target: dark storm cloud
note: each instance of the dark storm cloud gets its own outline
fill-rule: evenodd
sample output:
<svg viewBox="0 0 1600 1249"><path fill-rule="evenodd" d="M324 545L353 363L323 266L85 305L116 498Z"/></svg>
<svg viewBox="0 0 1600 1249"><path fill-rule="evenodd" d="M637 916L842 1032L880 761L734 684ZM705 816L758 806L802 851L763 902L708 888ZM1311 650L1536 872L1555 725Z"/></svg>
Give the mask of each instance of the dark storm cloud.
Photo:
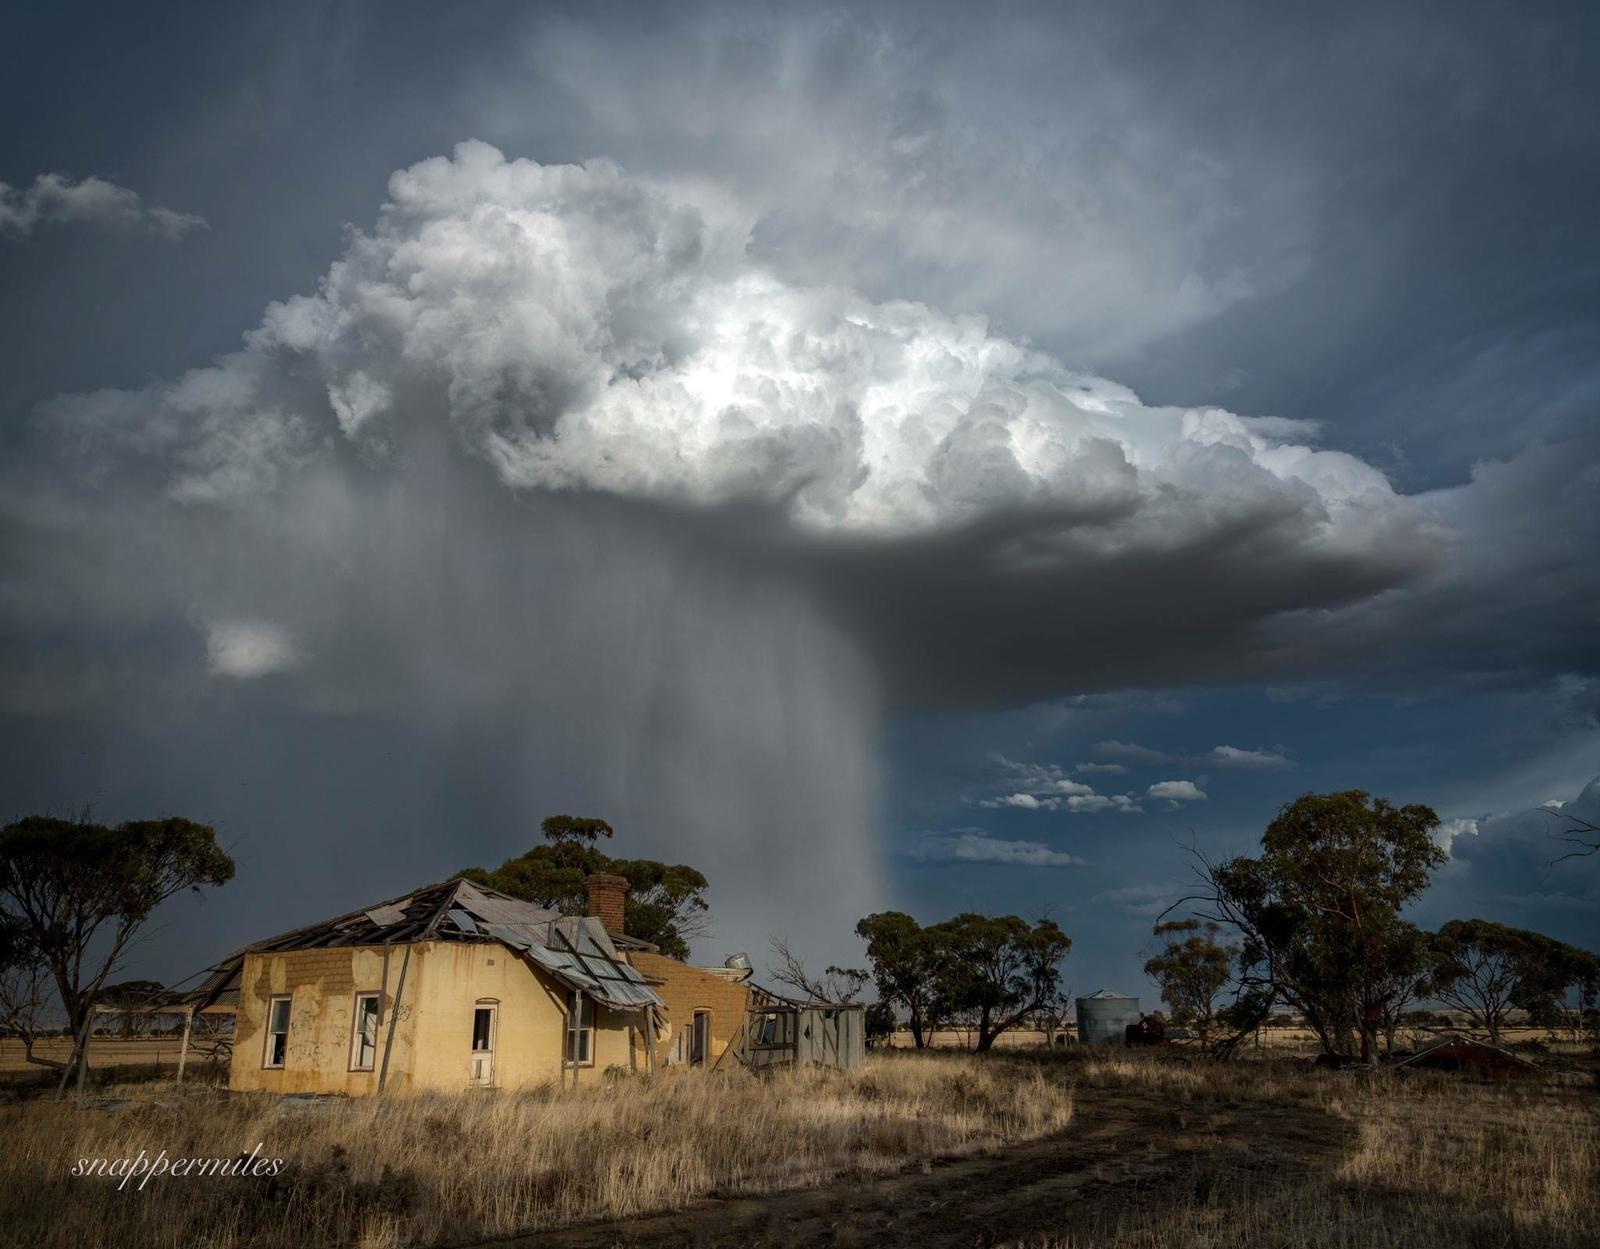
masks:
<svg viewBox="0 0 1600 1249"><path fill-rule="evenodd" d="M1587 55L1598 18L1583 6L1346 6L1313 14L1224 5L1187 13L1137 4L1014 13L1006 23L966 24L949 14L707 15L630 35L585 24L532 20L519 50L530 75L490 77L472 100L496 137L539 145L549 116L634 168L721 179L754 207L751 254L791 281L844 281L877 298L917 297L954 310L983 312L1069 361L1132 383L1151 400L1317 420L1326 444L1355 451L1427 502L1458 540L1438 567L1391 543L1388 568L1337 563L1307 586L1285 585L1271 522L1241 526L1222 581L1206 583L1207 567L1122 565L1044 584L1006 568L1004 535L966 538L961 563L846 552L826 570L861 627L888 640L892 683L914 701L938 701L940 683L1000 702L1064 687L1335 672L1426 688L1470 673L1593 671L1595 581L1584 550L1597 536L1595 404L1600 397L1593 310L1600 305L1592 201L1600 183L1600 112ZM974 616L989 616L1004 645L969 647ZM894 605L926 602L934 585L944 593L913 620ZM1081 661L1086 636L1105 660Z"/></svg>
<svg viewBox="0 0 1600 1249"><path fill-rule="evenodd" d="M603 810L632 852L695 864L714 877L715 954L760 943L771 902L850 919L876 904L874 683L858 651L786 584L760 569L709 558L665 516L651 524L600 505L512 497L479 464L418 444L377 472L333 463L304 472L269 498L223 507L177 506L128 483L103 489L93 506L64 499L54 487L10 490L0 536L5 565L3 679L12 801L140 802L202 811L244 850L252 888L209 921L216 941L242 941L280 922L274 893L291 892L305 915L350 904L351 875L306 874L301 853L327 839L373 897L523 851L537 838L537 819L555 809Z"/></svg>
<svg viewBox="0 0 1600 1249"><path fill-rule="evenodd" d="M726 547L814 591L827 612L867 646L892 698L901 703L1008 703L1078 690L1300 674L1322 659L1314 626L1274 636L1274 622L1361 603L1434 572L1451 533L1359 459L1308 445L1313 429L1211 409L1150 408L1127 390L990 332L983 321L909 303L874 303L839 287L794 287L748 260L749 215L714 192L689 193L598 163L550 168L472 143L395 174L376 228L356 233L314 292L272 304L239 351L142 392L106 390L54 399L40 413L45 433L92 476L143 471L181 508L258 504L330 456L375 470L417 440L486 461L504 490L595 495L682 511ZM293 644L247 622L213 643L213 660L259 666L288 660ZM727 523L726 508L746 509L753 523Z"/></svg>
<svg viewBox="0 0 1600 1249"><path fill-rule="evenodd" d="M1454 820L1449 843L1451 860L1439 874L1434 890L1418 907L1428 921L1471 915L1497 919L1591 948L1595 945L1594 916L1600 908L1600 855L1563 859L1572 847L1559 836L1572 825L1561 820L1561 814L1600 825L1600 777L1576 794L1553 795L1549 807Z"/></svg>

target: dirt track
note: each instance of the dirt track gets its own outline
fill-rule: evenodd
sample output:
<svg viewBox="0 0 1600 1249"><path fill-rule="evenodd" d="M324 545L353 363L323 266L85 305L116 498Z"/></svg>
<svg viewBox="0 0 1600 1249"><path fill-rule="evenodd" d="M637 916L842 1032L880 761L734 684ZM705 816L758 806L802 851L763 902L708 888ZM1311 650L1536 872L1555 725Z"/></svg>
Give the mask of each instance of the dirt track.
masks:
<svg viewBox="0 0 1600 1249"><path fill-rule="evenodd" d="M1072 1127L1065 1133L981 1155L943 1159L887 1177L847 1180L807 1191L708 1199L685 1210L633 1220L583 1226L492 1242L499 1249L589 1249L784 1245L789 1249L828 1245L982 1246L1112 1226L1133 1203L1146 1208L1201 1198L1225 1174L1233 1176L1304 1168L1337 1152L1342 1135L1335 1124L1313 1110L1234 1103L1178 1105L1150 1093L1080 1088Z"/></svg>

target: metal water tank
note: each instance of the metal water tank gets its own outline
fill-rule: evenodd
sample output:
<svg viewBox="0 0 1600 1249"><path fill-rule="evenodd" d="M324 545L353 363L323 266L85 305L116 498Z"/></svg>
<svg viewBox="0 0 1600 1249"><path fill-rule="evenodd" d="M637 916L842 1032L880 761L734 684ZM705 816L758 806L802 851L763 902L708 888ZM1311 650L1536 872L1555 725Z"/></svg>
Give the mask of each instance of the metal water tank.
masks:
<svg viewBox="0 0 1600 1249"><path fill-rule="evenodd" d="M751 965L748 955L741 952L730 956L725 960L724 967L731 970L749 970Z"/></svg>
<svg viewBox="0 0 1600 1249"><path fill-rule="evenodd" d="M1139 999L1119 994L1109 989L1104 989L1076 999L1076 1007L1079 1042L1085 1044L1124 1044L1126 1025L1138 1023L1141 1017Z"/></svg>

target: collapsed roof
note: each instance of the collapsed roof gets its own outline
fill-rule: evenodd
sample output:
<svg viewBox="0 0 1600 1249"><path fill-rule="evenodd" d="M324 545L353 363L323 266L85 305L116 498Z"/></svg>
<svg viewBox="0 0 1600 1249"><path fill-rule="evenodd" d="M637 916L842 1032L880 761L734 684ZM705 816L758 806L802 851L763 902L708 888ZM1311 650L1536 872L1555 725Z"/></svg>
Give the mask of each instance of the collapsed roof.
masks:
<svg viewBox="0 0 1600 1249"><path fill-rule="evenodd" d="M259 941L232 954L218 965L188 1000L203 1008L237 987L245 955L330 947L399 945L422 941L495 942L509 947L562 984L616 1010L664 1009L664 1004L636 969L623 960L614 939L596 917L565 916L460 877L348 914ZM622 944L635 948L654 948L645 943L621 937Z"/></svg>
<svg viewBox="0 0 1600 1249"><path fill-rule="evenodd" d="M1526 1058L1500 1046L1467 1036L1448 1036L1440 1039L1411 1055L1396 1060L1394 1067L1447 1071L1463 1071L1489 1077L1506 1077L1537 1074L1537 1066Z"/></svg>

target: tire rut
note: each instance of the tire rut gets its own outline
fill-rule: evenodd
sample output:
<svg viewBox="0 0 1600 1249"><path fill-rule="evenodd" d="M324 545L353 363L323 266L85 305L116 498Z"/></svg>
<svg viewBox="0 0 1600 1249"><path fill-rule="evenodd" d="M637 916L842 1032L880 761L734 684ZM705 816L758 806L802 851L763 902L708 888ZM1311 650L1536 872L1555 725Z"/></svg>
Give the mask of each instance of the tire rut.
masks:
<svg viewBox="0 0 1600 1249"><path fill-rule="evenodd" d="M1063 1233L1069 1220L1078 1231L1087 1225L1111 1226L1129 1209L1189 1200L1202 1176L1218 1168L1262 1173L1307 1167L1338 1149L1341 1133L1327 1117L1308 1109L1283 1105L1175 1103L1143 1091L1079 1088L1071 1126L1059 1134L975 1154L934 1159L882 1177L848 1177L811 1189L709 1197L682 1209L629 1219L568 1227L488 1242L474 1249L661 1249L673 1246L806 1249L836 1245L930 1246L934 1249L994 1245Z"/></svg>

